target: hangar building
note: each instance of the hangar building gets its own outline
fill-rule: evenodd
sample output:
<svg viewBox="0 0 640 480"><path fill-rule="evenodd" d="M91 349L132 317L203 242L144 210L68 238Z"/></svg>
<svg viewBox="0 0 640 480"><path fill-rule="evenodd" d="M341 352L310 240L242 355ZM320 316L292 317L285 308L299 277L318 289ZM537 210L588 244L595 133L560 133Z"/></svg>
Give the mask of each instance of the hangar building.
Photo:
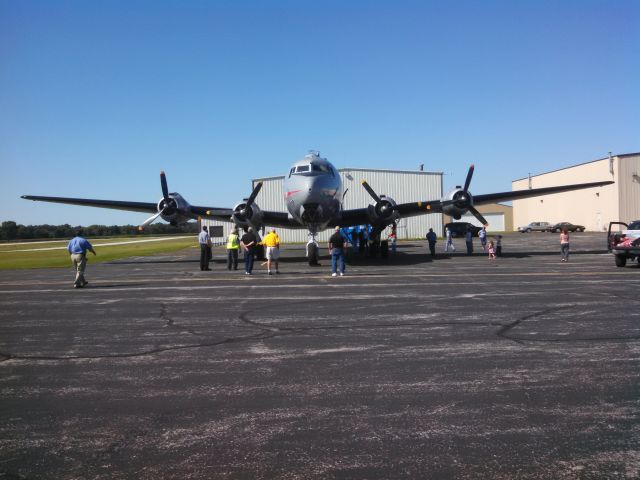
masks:
<svg viewBox="0 0 640 480"><path fill-rule="evenodd" d="M443 192L443 174L438 172L383 170L348 168L339 169L345 193L343 205L345 209L362 208L374 202L360 182L365 178L378 195L387 195L399 203L426 200L441 199ZM440 212L407 218L401 218L397 227L397 239L424 238L429 228L433 228L439 237L443 235L443 216ZM257 178L252 181L252 187L262 180L263 186L256 200L256 204L263 210L286 211L284 199L283 184L284 176ZM307 243L309 233L304 229L285 229L279 228L278 233L284 243ZM202 220L202 225L223 226L225 238L232 227L232 223ZM317 240L321 242L327 241L332 231L326 230L318 234Z"/></svg>
<svg viewBox="0 0 640 480"><path fill-rule="evenodd" d="M587 231L606 231L609 221L621 221L628 223L632 220L640 219L640 153L631 153L612 156L512 181L512 190L547 187L568 184L613 180L614 184L602 187L562 193L513 201L514 228L537 221L545 221L553 223L566 221L585 226Z"/></svg>

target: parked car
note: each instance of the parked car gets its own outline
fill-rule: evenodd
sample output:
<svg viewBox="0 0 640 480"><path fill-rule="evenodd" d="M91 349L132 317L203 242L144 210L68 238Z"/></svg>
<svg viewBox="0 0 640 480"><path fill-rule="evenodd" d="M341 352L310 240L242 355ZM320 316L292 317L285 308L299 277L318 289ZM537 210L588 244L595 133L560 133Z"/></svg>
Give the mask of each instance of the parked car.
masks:
<svg viewBox="0 0 640 480"><path fill-rule="evenodd" d="M621 222L610 222L608 230L608 250L615 255L615 263L617 267L624 267L628 259L632 261L637 258L640 266L640 220L636 220L628 224Z"/></svg>
<svg viewBox="0 0 640 480"><path fill-rule="evenodd" d="M530 233L535 231L544 232L548 231L553 226L548 222L533 222L525 226L521 226L517 228L520 233Z"/></svg>
<svg viewBox="0 0 640 480"><path fill-rule="evenodd" d="M571 232L583 232L585 229L585 227L581 225L575 225L569 222L561 222L553 225L549 230L549 232L555 232L559 233L565 229Z"/></svg>
<svg viewBox="0 0 640 480"><path fill-rule="evenodd" d="M446 224L445 223L445 228L449 228L452 233L452 237L464 237L468 229L470 228L472 232L472 235L477 237L479 232L482 228L467 222L451 222Z"/></svg>

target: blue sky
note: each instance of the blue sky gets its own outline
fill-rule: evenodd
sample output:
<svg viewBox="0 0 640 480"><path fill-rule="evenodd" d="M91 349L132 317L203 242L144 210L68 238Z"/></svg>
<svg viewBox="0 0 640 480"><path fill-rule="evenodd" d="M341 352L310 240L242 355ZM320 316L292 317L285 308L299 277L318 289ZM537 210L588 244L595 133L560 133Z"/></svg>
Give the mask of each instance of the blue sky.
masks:
<svg viewBox="0 0 640 480"><path fill-rule="evenodd" d="M476 194L510 190L513 179L614 154L640 151L640 1L308 1L60 1L0 0L0 219L23 223L118 224L143 222L144 214L21 201L22 194L66 196L155 202L160 198L159 170L166 170L170 190L180 192L193 204L229 208L249 194L251 178L283 174L310 149L318 150L338 167L413 169L424 163L426 170L444 172L445 189L463 182L470 162L477 165L471 190Z"/></svg>

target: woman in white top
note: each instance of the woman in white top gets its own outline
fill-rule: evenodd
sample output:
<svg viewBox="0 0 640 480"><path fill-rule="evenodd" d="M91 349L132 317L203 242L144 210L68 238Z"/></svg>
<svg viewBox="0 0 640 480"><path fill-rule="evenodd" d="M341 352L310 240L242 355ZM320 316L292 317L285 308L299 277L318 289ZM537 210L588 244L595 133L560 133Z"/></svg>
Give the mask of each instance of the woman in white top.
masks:
<svg viewBox="0 0 640 480"><path fill-rule="evenodd" d="M561 259L562 262L568 262L569 254L569 234L567 229L565 229L560 233L561 254L562 258Z"/></svg>

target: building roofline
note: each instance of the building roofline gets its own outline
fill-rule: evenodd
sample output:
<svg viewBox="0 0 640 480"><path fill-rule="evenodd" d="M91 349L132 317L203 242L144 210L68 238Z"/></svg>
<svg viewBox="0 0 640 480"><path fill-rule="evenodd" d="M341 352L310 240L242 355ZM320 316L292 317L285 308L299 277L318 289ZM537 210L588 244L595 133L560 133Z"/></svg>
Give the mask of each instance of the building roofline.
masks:
<svg viewBox="0 0 640 480"><path fill-rule="evenodd" d="M590 161L584 162L569 166L560 168L553 170L524 177L518 179L512 180L512 183L524 180L526 180L531 177L532 178L549 174L589 164L599 162L604 160L608 160L609 156L607 156L602 158ZM632 153L624 154L612 155L612 158L625 158L637 156L640 156L640 152L636 153Z"/></svg>
<svg viewBox="0 0 640 480"><path fill-rule="evenodd" d="M352 168L347 167L343 168L339 168L338 171L342 173L346 171L367 171L376 172L399 173L413 174L426 175L443 175L443 172L430 171L412 170L400 170L386 169L382 169Z"/></svg>
<svg viewBox="0 0 640 480"><path fill-rule="evenodd" d="M339 168L337 172L341 173L358 171L363 172L398 173L407 174L432 175L438 175L442 176L444 172L434 172L415 170L403 170L381 169L350 168ZM253 182L260 181L266 181L284 179L288 175L280 175L278 176L262 177L256 178L252 180Z"/></svg>

